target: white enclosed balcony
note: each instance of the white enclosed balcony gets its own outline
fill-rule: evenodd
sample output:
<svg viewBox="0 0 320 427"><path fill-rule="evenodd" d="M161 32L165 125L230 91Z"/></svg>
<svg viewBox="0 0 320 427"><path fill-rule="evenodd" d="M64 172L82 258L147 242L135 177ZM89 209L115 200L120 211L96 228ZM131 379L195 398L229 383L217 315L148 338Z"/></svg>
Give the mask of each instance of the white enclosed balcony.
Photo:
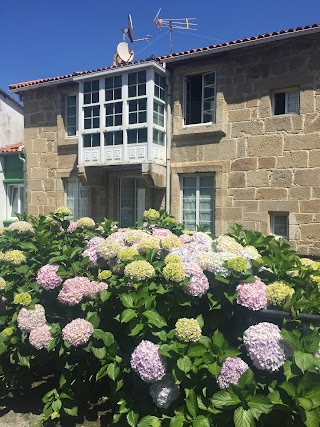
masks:
<svg viewBox="0 0 320 427"><path fill-rule="evenodd" d="M152 163L162 165L166 164L166 104L165 69L154 62L113 69L101 73L93 78L81 76L79 80L80 87L78 107L79 115L79 165L86 166L104 166Z"/></svg>

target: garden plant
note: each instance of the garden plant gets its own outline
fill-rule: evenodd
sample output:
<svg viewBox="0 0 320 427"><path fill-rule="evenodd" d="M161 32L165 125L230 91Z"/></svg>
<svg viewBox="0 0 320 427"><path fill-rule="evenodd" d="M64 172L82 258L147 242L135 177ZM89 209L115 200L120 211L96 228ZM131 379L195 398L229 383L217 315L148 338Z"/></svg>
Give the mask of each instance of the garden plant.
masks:
<svg viewBox="0 0 320 427"><path fill-rule="evenodd" d="M103 401L107 406L110 420L107 425L139 427L210 427L297 426L320 427L320 353L319 349L320 303L320 263L299 257L285 240L244 229L236 224L229 234L217 237L208 235L205 230L187 231L164 211L147 210L134 229L120 229L115 222L106 219L101 225L86 217L74 222L68 219L72 212L62 206L49 216L19 216L19 220L0 232L0 391L2 396L29 393L34 382L47 380L52 386L43 397L43 414L39 424L63 425L65 417L76 417L80 409Z"/></svg>

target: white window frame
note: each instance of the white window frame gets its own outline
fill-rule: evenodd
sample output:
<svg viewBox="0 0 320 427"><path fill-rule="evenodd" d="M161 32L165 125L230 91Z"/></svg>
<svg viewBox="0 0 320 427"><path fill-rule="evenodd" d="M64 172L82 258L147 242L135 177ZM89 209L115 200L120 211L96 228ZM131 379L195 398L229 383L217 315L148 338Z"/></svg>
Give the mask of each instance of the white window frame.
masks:
<svg viewBox="0 0 320 427"><path fill-rule="evenodd" d="M217 93L217 74L215 70L210 71L202 73L189 73L184 76L183 95L183 108L184 112L183 117L183 127L196 126L200 126L214 124L216 123L216 119L217 99L216 101ZM188 101L187 96L187 78L190 76L196 76L201 74L202 78L202 83L201 106L201 122L197 123L187 124L187 105ZM211 74L215 74L214 97L215 106L214 109L214 117L213 121L208 122L204 122L204 84L204 77Z"/></svg>
<svg viewBox="0 0 320 427"><path fill-rule="evenodd" d="M269 212L270 220L270 233L275 236L283 238L287 240L289 240L289 213L287 212ZM287 231L285 235L280 235L276 233L275 232L276 222L275 224L276 218L277 217L286 217L286 231Z"/></svg>
<svg viewBox="0 0 320 427"><path fill-rule="evenodd" d="M76 183L76 186L74 198L74 208L72 209L72 213L69 218L75 220L88 215L88 191L86 187L82 186L81 182L77 179L69 178L71 179L65 179L64 182L65 204L66 207L70 207L68 205L68 188L67 188L69 183ZM80 190L84 190L82 189L86 190L86 207L84 211L83 211L80 216Z"/></svg>
<svg viewBox="0 0 320 427"><path fill-rule="evenodd" d="M212 194L212 208L211 223L212 225L211 230L207 231L213 234L215 231L215 207L216 181L216 177L214 173L205 173L201 174L184 174L180 176L180 223L184 223L183 217L184 209L183 197L184 193L183 179L189 177L196 178L196 228L200 223L200 177L212 177L213 181L213 186L211 196Z"/></svg>
<svg viewBox="0 0 320 427"><path fill-rule="evenodd" d="M24 200L25 196L25 189L24 184L6 184L7 204L6 202L7 210L6 215L6 219L11 220L15 220L18 218L15 216L11 216L12 205L12 201L11 197L13 189L16 188L18 189L18 208L16 213L17 213L21 214L25 209L25 200ZM21 194L24 201L24 203L22 205L21 198ZM10 193L11 190L11 195Z"/></svg>
<svg viewBox="0 0 320 427"><path fill-rule="evenodd" d="M128 142L127 131L142 128L147 128L147 143L153 146L153 129L161 130L166 134L166 102L160 99L154 95L155 79L155 73L166 77L159 69L158 65L147 66L143 65L139 65L129 70L117 70L106 73L104 72L89 80L83 78L79 78L79 93L78 112L79 134L79 163L83 164L83 150L91 147L84 147L84 135L89 134L99 134L100 145L94 148L100 148L100 158L104 158L104 132L123 131L123 146L125 154L129 146ZM128 75L140 71L146 71L146 95L141 95L129 98L128 93ZM145 97L147 101L146 112L147 117L145 123L135 123L129 124L129 101L139 100ZM122 98L120 99L105 101L105 78L114 77L118 75L122 77ZM106 104L117 102L122 102L122 125L111 126L105 127L106 113ZM84 108L100 105L100 127L92 129L84 129ZM84 104L84 84L88 81L93 81L99 79L99 102L92 104ZM153 123L153 104L154 100L164 105L164 125L163 127Z"/></svg>
<svg viewBox="0 0 320 427"><path fill-rule="evenodd" d="M79 109L79 105L78 96L77 94L69 94L71 95L67 95L65 99L65 135L66 139L70 139L78 137L78 120L79 112L78 114ZM68 108L68 99L71 97L75 97L76 99L76 131L74 135L69 135L68 132L69 122L68 124L69 119Z"/></svg>
<svg viewBox="0 0 320 427"><path fill-rule="evenodd" d="M133 180L134 182L134 203L133 212L134 216L133 219L133 223L132 225L134 226L137 220L138 218L139 220L139 215L143 216L143 213L145 209L146 191L146 185L143 185L145 186L138 189L144 190L143 193L138 194L137 191L138 187L137 186L137 182L138 180L143 181L145 180L142 178L131 178L125 177L119 179L119 198L118 203L119 215L119 219L120 227L123 227L122 219L121 215L122 209L122 182L127 179Z"/></svg>
<svg viewBox="0 0 320 427"><path fill-rule="evenodd" d="M278 116L289 115L295 115L299 114L300 107L299 90L297 89L288 90L284 89L285 90L278 90L273 92L272 97L272 115L276 117ZM276 108L275 97L276 95L282 93L286 94L285 95L285 112L281 114L275 114L275 106ZM288 112L288 94L290 93L297 93L296 110L295 112Z"/></svg>

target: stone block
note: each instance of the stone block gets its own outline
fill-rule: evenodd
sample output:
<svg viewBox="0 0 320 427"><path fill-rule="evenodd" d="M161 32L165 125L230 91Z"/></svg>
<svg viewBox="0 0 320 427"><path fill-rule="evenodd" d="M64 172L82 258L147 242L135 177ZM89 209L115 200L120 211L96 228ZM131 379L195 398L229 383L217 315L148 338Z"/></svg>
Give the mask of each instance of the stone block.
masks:
<svg viewBox="0 0 320 427"><path fill-rule="evenodd" d="M304 117L306 117L305 121L305 125L304 129L307 134L317 132L319 132L320 126L320 114L318 113L316 114L308 114ZM319 133L318 136L317 134L319 141Z"/></svg>
<svg viewBox="0 0 320 427"><path fill-rule="evenodd" d="M29 176L33 179L46 179L47 177L47 169L45 168L33 167L30 172Z"/></svg>
<svg viewBox="0 0 320 427"><path fill-rule="evenodd" d="M320 183L320 168L316 168L312 169L300 169L295 172L294 179L294 185L301 186L312 186L316 183Z"/></svg>
<svg viewBox="0 0 320 427"><path fill-rule="evenodd" d="M40 206L41 205L47 205L47 195L45 192L41 191L33 191L31 195L31 204Z"/></svg>
<svg viewBox="0 0 320 427"><path fill-rule="evenodd" d="M231 134L232 138L236 138L241 136L244 135L259 135L263 134L263 122L261 121L250 121L246 122L232 123L232 129Z"/></svg>
<svg viewBox="0 0 320 427"><path fill-rule="evenodd" d="M288 196L289 200L293 199L294 200L309 200L311 197L311 187L293 187L288 189Z"/></svg>
<svg viewBox="0 0 320 427"><path fill-rule="evenodd" d="M285 135L284 138L284 150L287 151L306 150L313 149L317 149L319 148L320 140L320 134L313 133L315 134L303 134ZM320 127L320 123L319 121L318 130L319 132Z"/></svg>
<svg viewBox="0 0 320 427"><path fill-rule="evenodd" d="M266 224L269 220L269 216L267 212L246 212L244 215L244 220L247 221L251 221L266 222Z"/></svg>
<svg viewBox="0 0 320 427"><path fill-rule="evenodd" d="M28 191L32 191L30 192L37 191L42 191L43 189L42 180L38 179L28 179L27 186L28 184Z"/></svg>
<svg viewBox="0 0 320 427"><path fill-rule="evenodd" d="M259 211L274 212L298 212L299 208L299 202L297 201L283 200L260 200L259 203Z"/></svg>
<svg viewBox="0 0 320 427"><path fill-rule="evenodd" d="M54 212L56 208L56 205L53 204L53 205L44 206L43 209L43 211L44 215L48 215L50 212Z"/></svg>
<svg viewBox="0 0 320 427"><path fill-rule="evenodd" d="M229 122L233 122L231 123L238 122L249 121L251 117L250 114L250 109L239 109L235 110L229 110L228 114L229 120Z"/></svg>
<svg viewBox="0 0 320 427"><path fill-rule="evenodd" d="M282 136L278 135L264 135L262 136L248 137L247 148L247 152L249 156L256 157L261 156L265 157L270 156L281 156L283 153L283 145Z"/></svg>
<svg viewBox="0 0 320 427"><path fill-rule="evenodd" d="M230 172L229 175L229 183L228 187L231 188L242 188L246 187L245 172L241 172L237 171L238 172Z"/></svg>
<svg viewBox="0 0 320 427"><path fill-rule="evenodd" d="M54 154L41 154L40 157L40 163L41 167L54 168L58 167L57 166L57 156Z"/></svg>
<svg viewBox="0 0 320 427"><path fill-rule="evenodd" d="M51 179L47 179L43 181L44 189L46 191L51 191L55 190L56 185L55 184L55 180Z"/></svg>
<svg viewBox="0 0 320 427"><path fill-rule="evenodd" d="M235 222L239 222L242 221L243 218L242 213L242 208L227 207L226 209L225 207L225 220L229 221L231 220Z"/></svg>
<svg viewBox="0 0 320 427"><path fill-rule="evenodd" d="M271 174L271 186L276 187L287 187L287 188L292 186L293 178L293 171L289 169L275 169Z"/></svg>
<svg viewBox="0 0 320 427"><path fill-rule="evenodd" d="M39 128L35 127L25 127L24 130L24 137L25 143L29 140L38 138L39 134Z"/></svg>
<svg viewBox="0 0 320 427"><path fill-rule="evenodd" d="M38 216L39 214L39 207L36 205L32 205L28 204L27 210L29 215L33 215Z"/></svg>
<svg viewBox="0 0 320 427"><path fill-rule="evenodd" d="M271 116L271 101L270 96L264 96L260 98L260 100L258 108L258 114L259 118L267 118Z"/></svg>
<svg viewBox="0 0 320 427"><path fill-rule="evenodd" d="M316 187L312 187L311 198L320 198L320 187L318 186L314 186ZM316 183L313 184L316 185Z"/></svg>
<svg viewBox="0 0 320 427"><path fill-rule="evenodd" d="M274 116L267 118L265 118L265 132L274 132L283 131L288 132L292 130L291 117L286 115L282 115L284 116Z"/></svg>
<svg viewBox="0 0 320 427"><path fill-rule="evenodd" d="M248 157L246 158L242 158L234 160L231 164L231 170L234 171L246 171L253 170L257 169L257 158L252 158Z"/></svg>
<svg viewBox="0 0 320 427"><path fill-rule="evenodd" d="M47 143L46 139L42 138L39 138L32 141L32 152L35 153L46 153L47 151Z"/></svg>
<svg viewBox="0 0 320 427"><path fill-rule="evenodd" d="M301 239L305 241L305 240L309 240L313 242L316 240L319 241L320 239L320 224L302 224L301 227Z"/></svg>
<svg viewBox="0 0 320 427"><path fill-rule="evenodd" d="M36 167L40 167L40 155L38 154L27 154L27 167L29 171L30 169L31 168Z"/></svg>
<svg viewBox="0 0 320 427"><path fill-rule="evenodd" d="M313 113L315 112L315 91L313 90L307 90L305 89L300 91L300 114Z"/></svg>
<svg viewBox="0 0 320 427"><path fill-rule="evenodd" d="M255 189L253 188L249 188L243 189L237 188L239 189L230 189L228 192L229 195L233 196L233 199L236 200L254 200L255 198Z"/></svg>
<svg viewBox="0 0 320 427"><path fill-rule="evenodd" d="M296 214L292 214L293 219L293 223L298 225L299 224L307 224L312 223L313 218L313 214L306 214L294 213Z"/></svg>
<svg viewBox="0 0 320 427"><path fill-rule="evenodd" d="M246 156L246 142L245 138L237 138L237 158L241 158Z"/></svg>
<svg viewBox="0 0 320 427"><path fill-rule="evenodd" d="M269 174L267 171L263 170L258 171L254 170L255 171L249 171L245 174L247 174L247 186L250 187L269 187Z"/></svg>
<svg viewBox="0 0 320 427"><path fill-rule="evenodd" d="M310 150L309 153L309 167L320 167L320 149L318 150ZM319 144L320 142L320 135L319 137Z"/></svg>
<svg viewBox="0 0 320 427"><path fill-rule="evenodd" d="M233 200L233 206L236 207L241 207L243 208L243 212L257 212L258 208L258 201L248 200Z"/></svg>
<svg viewBox="0 0 320 427"><path fill-rule="evenodd" d="M286 188L258 188L256 192L256 199L259 200L285 200L287 199L287 195L288 193Z"/></svg>
<svg viewBox="0 0 320 427"><path fill-rule="evenodd" d="M251 108L258 107L259 103L259 99L258 98L255 98L248 100L246 103L247 108Z"/></svg>
<svg viewBox="0 0 320 427"><path fill-rule="evenodd" d="M308 152L306 151L301 150L299 151L284 151L283 156L281 156L277 157L277 167L280 168L306 168L308 165ZM320 162L319 165L320 167Z"/></svg>
<svg viewBox="0 0 320 427"><path fill-rule="evenodd" d="M261 169L271 169L275 168L276 162L276 157L258 157L258 168Z"/></svg>
<svg viewBox="0 0 320 427"><path fill-rule="evenodd" d="M300 201L299 206L300 204L300 213L320 213L320 199L313 199L315 200L304 201Z"/></svg>
<svg viewBox="0 0 320 427"><path fill-rule="evenodd" d="M42 110L42 112L39 112L30 114L29 118L31 126L35 126L41 124L45 121L45 114Z"/></svg>
<svg viewBox="0 0 320 427"><path fill-rule="evenodd" d="M304 130L303 129L303 116L301 115L295 114L297 115L292 115L291 118L292 126L292 130L295 132Z"/></svg>

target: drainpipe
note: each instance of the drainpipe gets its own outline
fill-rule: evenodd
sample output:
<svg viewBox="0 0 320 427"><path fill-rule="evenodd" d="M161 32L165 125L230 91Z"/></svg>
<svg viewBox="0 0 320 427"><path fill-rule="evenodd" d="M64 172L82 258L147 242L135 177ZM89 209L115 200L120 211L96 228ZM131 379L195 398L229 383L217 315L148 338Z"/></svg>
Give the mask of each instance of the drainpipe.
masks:
<svg viewBox="0 0 320 427"><path fill-rule="evenodd" d="M171 211L171 205L170 201L171 197L171 145L172 125L171 102L172 102L171 87L171 81L170 74L167 70L166 81L167 79L167 118L166 149L166 210L169 214Z"/></svg>
<svg viewBox="0 0 320 427"><path fill-rule="evenodd" d="M18 149L18 156L19 160L23 162L23 169L24 187L24 201L23 212L25 211L26 213L27 209L27 177L26 162L26 158L22 156L23 147L22 149L21 145Z"/></svg>

